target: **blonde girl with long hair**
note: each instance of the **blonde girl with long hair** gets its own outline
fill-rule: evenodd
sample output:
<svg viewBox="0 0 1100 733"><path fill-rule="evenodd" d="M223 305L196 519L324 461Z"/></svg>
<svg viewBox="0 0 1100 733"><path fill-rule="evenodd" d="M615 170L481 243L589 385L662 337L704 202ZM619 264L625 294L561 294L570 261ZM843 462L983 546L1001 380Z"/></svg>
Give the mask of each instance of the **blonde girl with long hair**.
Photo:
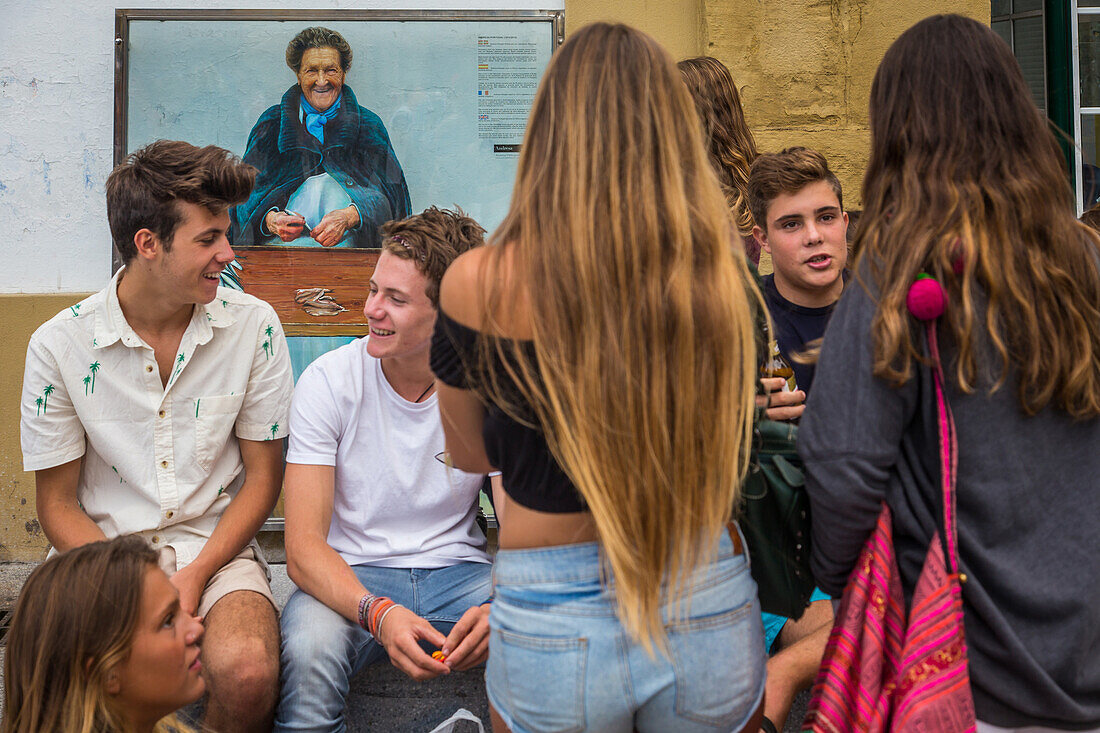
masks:
<svg viewBox="0 0 1100 733"><path fill-rule="evenodd" d="M450 458L461 469L480 472L500 469L506 496L496 561L487 685L496 731L727 731L758 727L763 684L762 632L755 590L735 525L726 532L749 454L755 367L753 312L759 305L743 259L732 251L730 213L704 148L692 101L671 60L652 38L627 26L594 24L575 33L553 56L532 106L509 213L488 245L461 256L444 277L432 353Z"/></svg>
<svg viewBox="0 0 1100 733"><path fill-rule="evenodd" d="M936 397L923 326L907 313L906 293L922 272L942 283L948 305L937 323L947 397L957 430L957 526L966 644L978 730L1100 730L1100 413L1100 238L1077 220L1062 153L1045 117L1037 110L1011 50L989 27L959 16L933 16L908 29L887 52L874 78L870 103L871 153L863 188L864 213L856 240L856 282L848 287L831 319L799 437L813 511L813 570L821 589L839 595L885 500L893 512L893 533L903 588L909 598L934 532L942 525Z"/></svg>
<svg viewBox="0 0 1100 733"><path fill-rule="evenodd" d="M177 592L157 563L157 554L138 536L126 536L89 544L51 558L33 571L20 593L9 630L4 668L5 700L2 733L150 733L190 731L170 713L198 699L205 689L199 659L200 620L181 611Z"/></svg>
<svg viewBox="0 0 1100 733"><path fill-rule="evenodd" d="M713 57L703 56L680 61L677 66L691 95L704 129L704 142L744 245L747 257L755 264L759 262L760 246L752 235L754 220L748 202L748 182L751 166L759 154L754 137L746 121L739 92L727 67Z"/></svg>

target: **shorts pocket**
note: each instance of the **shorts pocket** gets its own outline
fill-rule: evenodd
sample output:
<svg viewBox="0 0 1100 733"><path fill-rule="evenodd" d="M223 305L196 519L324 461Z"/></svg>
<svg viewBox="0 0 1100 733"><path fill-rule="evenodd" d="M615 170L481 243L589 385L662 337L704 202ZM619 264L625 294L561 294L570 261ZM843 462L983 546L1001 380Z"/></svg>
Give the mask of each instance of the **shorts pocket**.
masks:
<svg viewBox="0 0 1100 733"><path fill-rule="evenodd" d="M239 412L244 400L244 394L195 398L194 402L195 426L196 462L203 471L209 471L228 443Z"/></svg>
<svg viewBox="0 0 1100 733"><path fill-rule="evenodd" d="M494 630L491 635L488 677L494 693L507 708L504 712L519 728L542 733L574 733L585 729L584 691L588 641L583 638L536 637L503 630Z"/></svg>
<svg viewBox="0 0 1100 733"><path fill-rule="evenodd" d="M727 612L671 623L668 628L671 654L676 671L676 714L684 719L728 730L733 724L743 720L751 713L763 683L764 659L758 626L759 620L753 618L754 604L750 603Z"/></svg>

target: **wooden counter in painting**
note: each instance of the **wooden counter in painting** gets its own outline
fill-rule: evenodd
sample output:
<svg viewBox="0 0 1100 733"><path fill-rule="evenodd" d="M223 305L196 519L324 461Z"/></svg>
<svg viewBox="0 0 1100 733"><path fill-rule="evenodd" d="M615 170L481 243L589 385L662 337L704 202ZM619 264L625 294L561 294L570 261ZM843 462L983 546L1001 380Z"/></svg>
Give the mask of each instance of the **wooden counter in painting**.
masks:
<svg viewBox="0 0 1100 733"><path fill-rule="evenodd" d="M368 332L363 310L370 279L381 250L365 249L276 246L234 247L242 269L237 273L245 291L271 303L281 320L287 336L319 335L361 335ZM310 315L294 300L297 289L327 287L333 299L347 310L334 315L318 316Z"/></svg>

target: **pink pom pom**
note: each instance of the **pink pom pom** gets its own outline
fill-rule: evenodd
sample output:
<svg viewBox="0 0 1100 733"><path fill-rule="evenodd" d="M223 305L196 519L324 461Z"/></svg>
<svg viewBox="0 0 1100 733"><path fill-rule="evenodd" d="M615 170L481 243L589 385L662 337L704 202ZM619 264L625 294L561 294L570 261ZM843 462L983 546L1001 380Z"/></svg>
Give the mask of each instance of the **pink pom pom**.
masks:
<svg viewBox="0 0 1100 733"><path fill-rule="evenodd" d="M920 278L913 283L908 291L906 302L908 310L917 318L923 321L934 320L944 313L947 300L946 295L940 283L930 277L925 276Z"/></svg>

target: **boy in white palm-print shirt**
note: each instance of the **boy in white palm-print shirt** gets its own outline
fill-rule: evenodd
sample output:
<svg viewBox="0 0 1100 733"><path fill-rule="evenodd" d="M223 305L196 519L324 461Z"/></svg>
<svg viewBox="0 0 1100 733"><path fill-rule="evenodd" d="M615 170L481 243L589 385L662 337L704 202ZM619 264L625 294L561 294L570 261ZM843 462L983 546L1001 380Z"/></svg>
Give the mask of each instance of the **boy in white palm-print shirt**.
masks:
<svg viewBox="0 0 1100 733"><path fill-rule="evenodd" d="M107 209L114 241L125 263L104 290L61 312L35 332L28 349L21 406L21 439L25 470L35 470L38 521L56 552L127 533L141 533L158 551L161 564L179 591L182 610L206 619L202 659L208 690L206 726L218 731L270 729L278 682L278 627L264 563L253 538L277 501L283 474L282 451L293 381L285 341L277 316L268 304L244 293L218 287L220 271L235 257L228 241L228 207L247 197L256 171L218 147L197 148L184 142L158 141L133 154L107 178Z"/></svg>

